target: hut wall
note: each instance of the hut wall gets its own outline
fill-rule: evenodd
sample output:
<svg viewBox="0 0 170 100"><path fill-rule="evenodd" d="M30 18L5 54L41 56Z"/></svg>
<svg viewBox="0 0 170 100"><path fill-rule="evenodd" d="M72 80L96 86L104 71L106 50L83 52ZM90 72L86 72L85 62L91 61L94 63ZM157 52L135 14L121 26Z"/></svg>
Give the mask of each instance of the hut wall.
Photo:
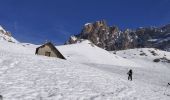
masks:
<svg viewBox="0 0 170 100"><path fill-rule="evenodd" d="M38 53L40 55L45 55L46 52L50 52L50 57L57 57L57 56L51 48L47 45L43 46L45 47L39 48Z"/></svg>

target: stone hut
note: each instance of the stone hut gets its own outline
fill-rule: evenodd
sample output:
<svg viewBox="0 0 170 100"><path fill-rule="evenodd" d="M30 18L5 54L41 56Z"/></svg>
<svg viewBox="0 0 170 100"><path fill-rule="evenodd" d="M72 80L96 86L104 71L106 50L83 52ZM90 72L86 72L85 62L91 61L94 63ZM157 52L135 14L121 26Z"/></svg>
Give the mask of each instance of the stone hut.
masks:
<svg viewBox="0 0 170 100"><path fill-rule="evenodd" d="M37 48L36 47L36 51L35 54L40 55L42 55L50 57L55 57L63 59L65 59L65 58L58 50L51 42L47 42L49 43L46 43L41 46Z"/></svg>

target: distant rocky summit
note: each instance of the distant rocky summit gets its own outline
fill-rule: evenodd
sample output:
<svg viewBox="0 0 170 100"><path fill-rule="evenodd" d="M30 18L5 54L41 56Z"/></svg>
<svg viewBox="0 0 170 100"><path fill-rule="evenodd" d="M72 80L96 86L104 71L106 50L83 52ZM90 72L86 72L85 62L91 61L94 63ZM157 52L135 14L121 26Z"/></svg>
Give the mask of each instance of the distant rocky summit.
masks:
<svg viewBox="0 0 170 100"><path fill-rule="evenodd" d="M170 51L170 24L160 27L148 27L144 28L142 27L138 28L135 30L127 29L124 31L120 30L117 26L108 26L105 20L100 20L102 21L97 21L93 23L88 23L84 25L82 31L78 34L74 36L71 36L69 40L65 43L67 44L71 44L79 42L85 39L89 40L96 45L100 47L109 51L114 50L121 50L133 48L156 48Z"/></svg>

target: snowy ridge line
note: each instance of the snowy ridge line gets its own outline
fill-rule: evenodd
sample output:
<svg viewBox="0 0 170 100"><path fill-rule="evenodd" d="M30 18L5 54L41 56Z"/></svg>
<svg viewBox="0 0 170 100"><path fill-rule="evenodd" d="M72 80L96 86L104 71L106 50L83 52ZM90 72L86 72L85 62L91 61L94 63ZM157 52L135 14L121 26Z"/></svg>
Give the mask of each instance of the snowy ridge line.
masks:
<svg viewBox="0 0 170 100"><path fill-rule="evenodd" d="M10 32L6 31L1 25L0 27L0 41L6 41L14 43L19 43L16 39L12 37Z"/></svg>
<svg viewBox="0 0 170 100"><path fill-rule="evenodd" d="M127 66L130 66L135 65L135 67L141 67L141 66L134 62L127 59L125 59L117 55L112 54L107 51L100 48L91 43L90 41L86 40L87 41L83 41L80 43L75 44L60 46L55 47L64 55L65 55L66 59L74 62L85 63L87 62L88 63L105 64L110 65Z"/></svg>

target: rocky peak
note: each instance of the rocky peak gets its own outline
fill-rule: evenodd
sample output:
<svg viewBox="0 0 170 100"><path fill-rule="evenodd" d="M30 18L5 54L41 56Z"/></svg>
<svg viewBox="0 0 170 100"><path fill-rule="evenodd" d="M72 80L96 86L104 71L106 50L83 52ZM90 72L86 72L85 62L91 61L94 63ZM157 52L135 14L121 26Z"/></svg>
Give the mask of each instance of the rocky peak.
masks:
<svg viewBox="0 0 170 100"><path fill-rule="evenodd" d="M109 27L107 25L105 20L100 20L102 21L97 21L91 24L85 25L85 26L80 34L80 37L78 38L86 39L90 40L97 45L104 48L105 45L103 43L108 37L109 31Z"/></svg>
<svg viewBox="0 0 170 100"><path fill-rule="evenodd" d="M140 27L135 30L127 29L124 31L118 30L120 29L116 26L108 26L105 20L100 20L102 21L97 21L93 23L88 23L84 25L82 31L79 33L81 34L75 35L74 39L76 36L76 42L80 40L85 39L89 40L96 45L104 49L109 50L119 50L132 48L149 47L153 47L165 50L165 49L170 47L170 24L166 25L162 27L149 27L143 28L145 27ZM67 44L70 44L75 43L71 37L67 42ZM155 40L157 41L152 41Z"/></svg>

